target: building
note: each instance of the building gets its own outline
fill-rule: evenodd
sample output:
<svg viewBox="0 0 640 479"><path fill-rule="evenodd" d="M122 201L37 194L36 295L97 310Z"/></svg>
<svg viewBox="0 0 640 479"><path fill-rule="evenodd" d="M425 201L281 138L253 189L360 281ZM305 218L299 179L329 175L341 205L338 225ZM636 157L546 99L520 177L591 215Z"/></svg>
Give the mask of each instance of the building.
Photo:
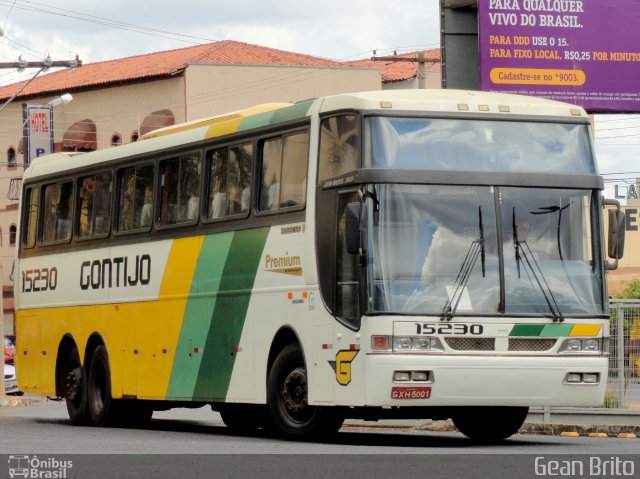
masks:
<svg viewBox="0 0 640 479"><path fill-rule="evenodd" d="M619 261L618 268L609 272L608 282L610 293L622 291L630 281L636 278L640 279L640 200L639 196L640 186L640 179L636 179L636 183L620 189L616 188L616 193L617 199L627 202L625 206L622 206L622 210L625 214L625 242L624 257Z"/></svg>
<svg viewBox="0 0 640 479"><path fill-rule="evenodd" d="M42 105L63 94L71 94L74 101L56 106L53 111L54 151L83 152L112 147L137 140L139 136L158 128L240 109L261 103L295 101L323 95L397 87L414 88L417 83L418 63L405 61L376 62L369 59L352 62L341 62L234 41L222 41L191 47L88 64L70 73L64 70L40 76L27 86L0 114L0 153L5 159L0 161L0 242L5 330L9 334L13 331L13 279L12 269L16 237L19 184L24 168L22 131L23 119L22 104ZM0 87L0 103L5 104L26 82ZM428 64L429 84L439 88L437 64ZM438 58L440 52L436 49L422 53L429 58ZM81 161L81 157L71 157L69 161Z"/></svg>

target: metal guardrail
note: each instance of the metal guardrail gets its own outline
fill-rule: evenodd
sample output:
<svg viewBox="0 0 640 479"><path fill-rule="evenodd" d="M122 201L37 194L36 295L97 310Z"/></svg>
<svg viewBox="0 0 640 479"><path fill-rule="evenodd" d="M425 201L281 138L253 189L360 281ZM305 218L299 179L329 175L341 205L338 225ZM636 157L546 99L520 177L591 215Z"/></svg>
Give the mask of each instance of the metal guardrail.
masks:
<svg viewBox="0 0 640 479"><path fill-rule="evenodd" d="M640 300L628 300L612 299L610 303L611 314L610 331L610 341L609 374L605 399L605 408L618 409L635 409L640 410Z"/></svg>

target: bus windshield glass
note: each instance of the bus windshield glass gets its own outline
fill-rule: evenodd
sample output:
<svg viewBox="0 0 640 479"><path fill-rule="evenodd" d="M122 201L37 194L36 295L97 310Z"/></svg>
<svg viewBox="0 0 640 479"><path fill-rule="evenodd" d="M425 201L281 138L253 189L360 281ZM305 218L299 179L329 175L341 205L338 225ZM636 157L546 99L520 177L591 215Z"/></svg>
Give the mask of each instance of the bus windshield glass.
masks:
<svg viewBox="0 0 640 479"><path fill-rule="evenodd" d="M367 152L364 167L375 168L485 171L495 172L563 173L591 175L596 174L588 128L583 124L485 120L389 117L369 117L366 123Z"/></svg>
<svg viewBox="0 0 640 479"><path fill-rule="evenodd" d="M596 205L590 191L550 189L437 185L384 185L372 187L371 197L377 199L377 208L369 208L369 296L371 313L395 313L446 316L461 315L529 314L550 316L558 320L564 316L603 314L602 277L597 250L593 249L595 230L593 223Z"/></svg>

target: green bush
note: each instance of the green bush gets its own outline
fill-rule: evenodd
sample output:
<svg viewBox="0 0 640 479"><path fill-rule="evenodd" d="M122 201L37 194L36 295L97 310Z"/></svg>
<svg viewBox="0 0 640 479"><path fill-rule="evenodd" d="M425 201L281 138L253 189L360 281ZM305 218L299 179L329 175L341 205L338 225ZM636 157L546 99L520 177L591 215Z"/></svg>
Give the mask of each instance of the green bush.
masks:
<svg viewBox="0 0 640 479"><path fill-rule="evenodd" d="M612 296L618 299L640 299L640 277L634 277L632 280L625 284L625 287L623 291L614 293Z"/></svg>

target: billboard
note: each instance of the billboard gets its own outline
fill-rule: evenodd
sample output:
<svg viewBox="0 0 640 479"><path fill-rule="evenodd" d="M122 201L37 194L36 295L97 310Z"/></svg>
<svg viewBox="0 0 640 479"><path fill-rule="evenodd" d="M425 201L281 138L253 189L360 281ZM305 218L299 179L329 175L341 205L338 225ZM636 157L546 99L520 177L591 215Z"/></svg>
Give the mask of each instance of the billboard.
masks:
<svg viewBox="0 0 640 479"><path fill-rule="evenodd" d="M25 162L27 167L33 158L52 153L54 144L53 127L53 114L52 107L47 105L26 105L25 133Z"/></svg>
<svg viewBox="0 0 640 479"><path fill-rule="evenodd" d="M478 0L481 90L516 93L543 97L578 104L590 111L640 112L640 42L634 26L640 25L640 0Z"/></svg>

